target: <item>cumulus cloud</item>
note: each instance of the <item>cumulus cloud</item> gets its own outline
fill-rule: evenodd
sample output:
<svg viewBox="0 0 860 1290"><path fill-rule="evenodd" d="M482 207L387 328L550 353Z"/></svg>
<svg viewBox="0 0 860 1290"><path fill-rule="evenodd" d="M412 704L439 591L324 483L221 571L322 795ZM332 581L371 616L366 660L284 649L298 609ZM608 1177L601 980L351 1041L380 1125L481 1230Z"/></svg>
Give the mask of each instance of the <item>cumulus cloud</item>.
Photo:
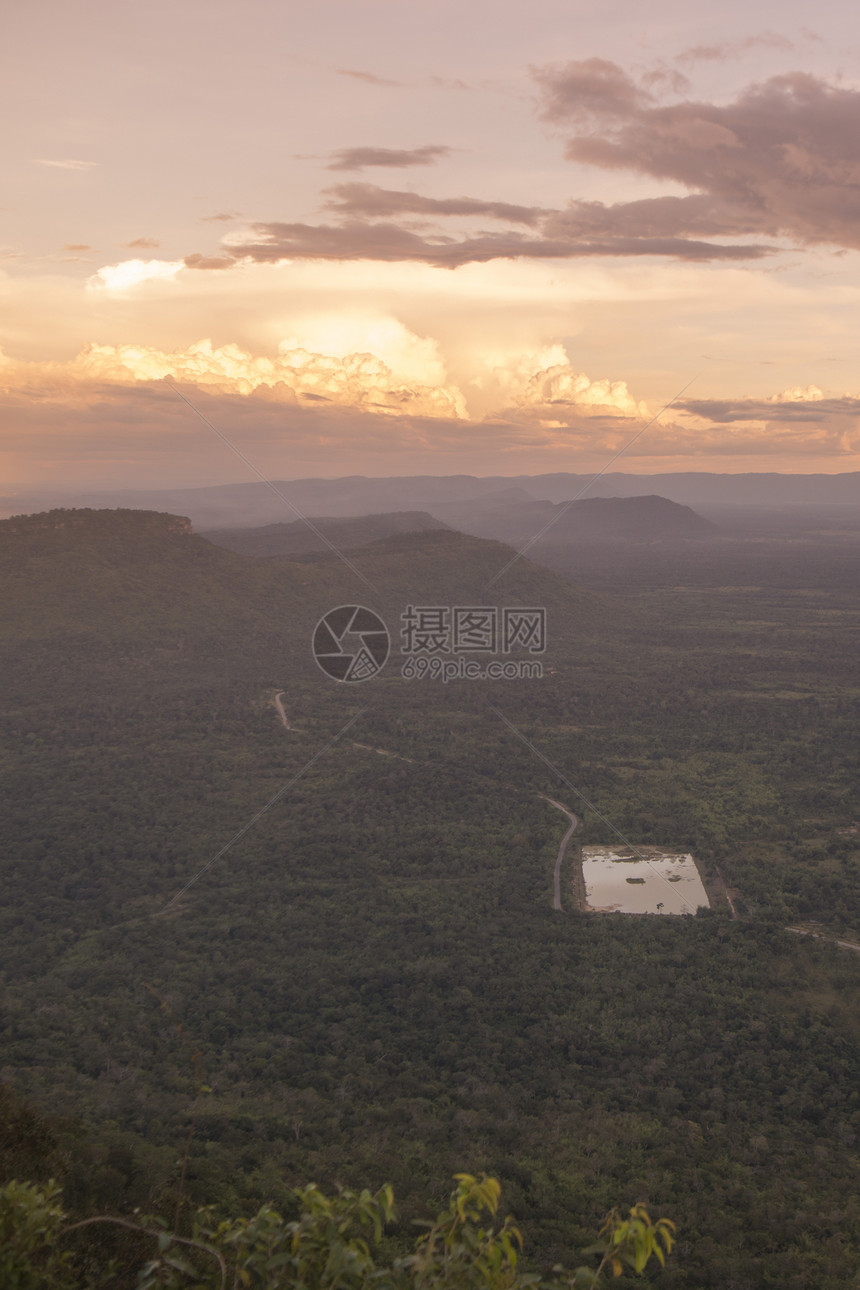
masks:
<svg viewBox="0 0 860 1290"><path fill-rule="evenodd" d="M339 358L357 354L371 354L386 364L396 382L425 386L443 386L447 384L447 375L438 343L430 337L416 335L394 316L351 312L342 308L334 313L316 313L294 319L290 338L280 341L279 350L281 354L300 349Z"/></svg>
<svg viewBox="0 0 860 1290"><path fill-rule="evenodd" d="M335 171L354 171L372 167L406 168L433 164L441 158L450 154L452 148L441 145L426 145L421 147L406 150L377 147L355 147L342 149L332 153L332 160L326 168Z"/></svg>
<svg viewBox="0 0 860 1290"><path fill-rule="evenodd" d="M479 419L467 413L458 390L399 379L395 366L433 375L434 351L393 321L377 320L382 341L392 352L391 364L369 354L326 355L286 342L275 357L261 357L233 344L216 347L205 341L171 353L148 346L91 346L69 363L16 363L0 355L0 454L15 467L15 476L67 488L73 478L143 486L150 480L199 483L202 468L231 478L232 461L213 452L213 440L164 381L175 382L201 411L275 477L308 473L355 472L406 473L600 468L646 422L648 411L623 381L582 374L559 344L531 352L487 354L478 377L490 395L487 414ZM860 397L803 388L756 399L689 399L650 428L625 460L629 469L769 469L775 457L800 469L855 469L860 453ZM336 319L309 320L307 333L322 335Z"/></svg>
<svg viewBox="0 0 860 1290"><path fill-rule="evenodd" d="M624 380L593 379L573 367L563 346L556 343L537 351L486 357L485 370L475 381L480 387L494 389L503 408L501 413L519 419L525 414L556 425L566 424L569 420L596 417L648 417L648 407L632 397Z"/></svg>
<svg viewBox="0 0 860 1290"><path fill-rule="evenodd" d="M822 390L817 386L811 384L805 387L793 387L771 397L769 401L782 403L791 402L816 402L824 400L825 396Z"/></svg>
<svg viewBox="0 0 860 1290"><path fill-rule="evenodd" d="M5 358L0 366L0 383L8 389L56 390L59 397L86 398L90 389L159 381L168 378L227 395L260 395L276 402L294 405L307 400L366 410L385 415L394 413L460 419L467 415L461 391L445 384L426 384L400 379L388 364L370 352L333 356L283 344L277 357L254 356L234 343L215 348L207 339L180 350L166 352L147 345L91 345L67 363L14 363ZM430 375L445 376L437 360L435 371L432 367L433 353L416 336L411 354L401 339L401 366L411 361L414 371L423 356L431 368Z"/></svg>
<svg viewBox="0 0 860 1290"><path fill-rule="evenodd" d="M592 204L593 222L607 231L630 218L647 221L652 236L681 237L692 231L709 235L785 237L797 242L860 249L860 91L829 83L809 73L793 72L750 86L727 105L688 100L665 106L613 62L592 59L538 71L545 120L569 129L565 153L570 160L610 170L622 170L682 184L691 196L655 199L607 208Z"/></svg>

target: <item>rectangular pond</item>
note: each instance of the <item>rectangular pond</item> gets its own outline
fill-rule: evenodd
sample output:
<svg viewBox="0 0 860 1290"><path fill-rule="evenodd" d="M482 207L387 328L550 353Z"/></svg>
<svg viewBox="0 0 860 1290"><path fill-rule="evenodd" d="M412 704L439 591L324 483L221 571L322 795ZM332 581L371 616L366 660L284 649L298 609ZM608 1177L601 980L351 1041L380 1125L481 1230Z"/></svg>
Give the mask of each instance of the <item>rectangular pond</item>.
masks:
<svg viewBox="0 0 860 1290"><path fill-rule="evenodd" d="M691 854L671 852L655 847L637 847L635 854L628 848L607 846L583 846L582 851L582 869L587 911L671 915L694 914L699 906L709 907L709 900L697 868Z"/></svg>

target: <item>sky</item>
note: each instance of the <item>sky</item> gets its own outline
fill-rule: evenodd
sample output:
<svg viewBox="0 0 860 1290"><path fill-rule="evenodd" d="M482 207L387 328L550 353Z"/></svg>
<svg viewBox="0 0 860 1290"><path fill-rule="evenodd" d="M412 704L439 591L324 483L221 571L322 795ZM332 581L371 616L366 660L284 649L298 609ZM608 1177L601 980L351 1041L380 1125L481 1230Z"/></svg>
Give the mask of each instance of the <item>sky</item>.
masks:
<svg viewBox="0 0 860 1290"><path fill-rule="evenodd" d="M143 6L35 0L8 12L0 89L7 131L0 233L0 492L209 485L247 480L250 468L272 478L461 473L511 475L600 470L620 453L614 468L647 474L677 471L836 473L860 469L860 11L843 0L697 6L670 0L642 4L538 0L352 0L149 3Z"/></svg>

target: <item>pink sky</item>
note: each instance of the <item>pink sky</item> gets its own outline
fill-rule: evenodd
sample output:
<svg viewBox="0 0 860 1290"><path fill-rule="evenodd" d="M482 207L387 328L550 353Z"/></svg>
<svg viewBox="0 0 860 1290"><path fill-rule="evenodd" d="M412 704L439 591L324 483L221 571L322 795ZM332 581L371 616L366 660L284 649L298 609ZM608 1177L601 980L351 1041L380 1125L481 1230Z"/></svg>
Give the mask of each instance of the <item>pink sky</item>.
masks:
<svg viewBox="0 0 860 1290"><path fill-rule="evenodd" d="M244 480L248 471L174 394L171 381L270 476L471 472L499 475L599 468L687 385L685 392L636 442L618 468L651 474L668 470L835 472L860 469L860 380L856 360L860 298L860 50L856 7L843 3L722 4L717 13L671 0L600 7L557 2L336 0L314 6L268 3L128 6L35 3L7 17L5 116L17 125L6 146L0 263L0 489L196 485Z"/></svg>

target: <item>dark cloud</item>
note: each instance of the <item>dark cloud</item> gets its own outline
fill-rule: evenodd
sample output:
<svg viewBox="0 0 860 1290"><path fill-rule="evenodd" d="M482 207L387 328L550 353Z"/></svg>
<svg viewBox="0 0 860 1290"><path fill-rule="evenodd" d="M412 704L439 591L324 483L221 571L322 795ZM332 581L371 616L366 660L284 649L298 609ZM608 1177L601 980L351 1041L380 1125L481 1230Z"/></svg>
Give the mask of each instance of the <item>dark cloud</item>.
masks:
<svg viewBox="0 0 860 1290"><path fill-rule="evenodd" d="M683 236L690 228L710 235L787 237L801 243L860 248L860 91L833 85L807 73L792 72L750 87L725 106L691 100L662 106L617 65L594 59L537 72L544 99L543 119L572 127L565 151L570 160L612 170L624 170L682 184L694 194L689 198L655 200L660 204L636 203L606 208L608 226L638 214L650 218L652 231L669 238Z"/></svg>
<svg viewBox="0 0 860 1290"><path fill-rule="evenodd" d="M470 197L438 198L356 182L330 188L327 205L337 218L326 224L259 222L243 242L225 246L218 257L192 256L185 262L195 268L223 268L229 259L271 262L286 259L417 261L448 267L503 258L565 259L592 256L662 256L694 261L759 259L779 249L772 239L860 250L860 90L834 85L808 73L792 72L749 87L725 106L687 99L667 105L657 99L657 87L672 83L668 73L657 72L641 85L616 64L597 58L538 71L545 120L567 128L566 155L571 160L609 170L626 171L683 185L687 193L612 204L576 200L557 210ZM343 150L334 168L348 168L382 152L407 164L441 145L399 153L370 149ZM445 219L472 220L471 231L455 237L445 230ZM487 231L474 223L485 220L512 225L513 229ZM782 38L765 33L744 43L780 43Z"/></svg>
<svg viewBox="0 0 860 1290"><path fill-rule="evenodd" d="M362 70L343 68L337 68L337 74L355 79L371 84L384 87L397 87L402 85L402 82L378 76Z"/></svg>
<svg viewBox="0 0 860 1290"><path fill-rule="evenodd" d="M749 233L749 224L742 211L728 205L723 205L700 193L683 197L668 196L607 205L597 201L574 201L563 211L547 213L542 223L542 231L548 236L576 239L593 238L659 238L682 239L720 237L742 237ZM712 258L728 258L755 259L772 253L772 248L762 244L711 244Z"/></svg>
<svg viewBox="0 0 860 1290"><path fill-rule="evenodd" d="M125 244L127 248L134 249L153 249L159 247L160 242L154 238L140 237Z"/></svg>
<svg viewBox="0 0 860 1290"><path fill-rule="evenodd" d="M209 216L201 217L203 222L231 222L238 218L238 216L234 214L224 212L222 213L217 213Z"/></svg>
<svg viewBox="0 0 860 1290"><path fill-rule="evenodd" d="M565 123L571 120L584 120L590 116L615 118L633 116L636 112L645 110L655 102L650 92L636 85L632 78L616 64L600 58L591 58L559 67L538 69L534 73L544 95L542 118L553 123Z"/></svg>
<svg viewBox="0 0 860 1290"><path fill-rule="evenodd" d="M410 192L384 189L370 184L353 183L335 186L327 191L332 195L327 203L328 207L347 217L391 218L403 214L414 214L436 216L480 216L534 227L545 212L538 208L470 198L434 199Z"/></svg>
<svg viewBox="0 0 860 1290"><path fill-rule="evenodd" d="M200 254L195 254L185 258L184 264L189 268L215 270L213 269L224 269L233 267L235 260L231 255L211 256L208 257Z"/></svg>
<svg viewBox="0 0 860 1290"><path fill-rule="evenodd" d="M684 400L675 405L681 409L718 424L750 421L808 423L820 424L840 419L855 420L860 414L860 398L843 396L839 397L801 400L758 400L748 399L726 400Z"/></svg>
<svg viewBox="0 0 860 1290"><path fill-rule="evenodd" d="M332 154L333 159L326 169L337 171L352 171L370 167L380 167L403 168L433 164L451 152L451 148L443 145L426 145L415 149L403 150L375 147L355 147L338 150Z"/></svg>
<svg viewBox="0 0 860 1290"><path fill-rule="evenodd" d="M424 236L390 222L367 223L355 221L340 225L312 225L297 223L262 223L252 226L258 240L228 246L221 257L188 256L185 261L187 268L226 268L226 257L272 263L287 259L368 260L387 262L411 261L452 268L471 263L505 259L563 259L599 256L658 256L700 261L717 259L744 260L767 254L767 249L754 246L722 245L679 237L611 237L589 240L567 237L528 237L518 232L482 233L469 237Z"/></svg>

